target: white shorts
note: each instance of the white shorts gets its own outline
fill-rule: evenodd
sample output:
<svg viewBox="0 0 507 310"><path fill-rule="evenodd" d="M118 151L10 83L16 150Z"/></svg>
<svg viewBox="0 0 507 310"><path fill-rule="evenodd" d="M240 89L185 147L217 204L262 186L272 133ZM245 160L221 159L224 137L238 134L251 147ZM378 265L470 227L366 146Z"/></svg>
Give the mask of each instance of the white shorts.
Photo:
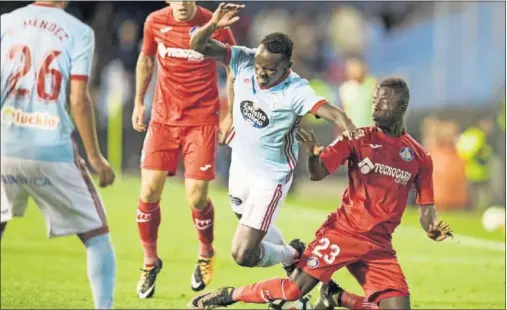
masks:
<svg viewBox="0 0 507 310"><path fill-rule="evenodd" d="M232 152L229 178L229 195L231 206L235 213L242 215L240 223L249 227L263 231L267 231L273 222L274 223L290 188L292 182L292 178L285 184L281 184L267 180L256 175L253 169L246 167Z"/></svg>
<svg viewBox="0 0 507 310"><path fill-rule="evenodd" d="M107 228L106 215L102 202L94 186L89 173L82 159L76 157L76 163L40 161L7 157L1 157L1 213L0 222L4 223L15 217L22 217L27 207L29 197L31 197L38 206L46 219L48 234L51 237L85 233L99 229Z"/></svg>

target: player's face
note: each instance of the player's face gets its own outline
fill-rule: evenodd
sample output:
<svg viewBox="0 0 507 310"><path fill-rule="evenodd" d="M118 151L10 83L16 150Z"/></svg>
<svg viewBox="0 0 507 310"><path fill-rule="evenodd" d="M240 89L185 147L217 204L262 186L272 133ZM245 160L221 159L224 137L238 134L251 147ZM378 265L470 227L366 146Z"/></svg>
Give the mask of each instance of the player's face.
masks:
<svg viewBox="0 0 507 310"><path fill-rule="evenodd" d="M381 127L387 127L391 126L403 118L404 110L399 103L398 96L393 89L385 87L377 87L373 97L372 116L374 122L376 126Z"/></svg>
<svg viewBox="0 0 507 310"><path fill-rule="evenodd" d="M290 66L290 62L285 60L282 54L274 53L269 52L262 44L258 48L255 57L255 74L258 84L262 87L269 87L278 82L283 75L289 70Z"/></svg>
<svg viewBox="0 0 507 310"><path fill-rule="evenodd" d="M179 1L175 2L171 1L166 1L170 6L173 10L173 17L178 21L186 21L192 18L193 17L196 10L196 5L195 1Z"/></svg>

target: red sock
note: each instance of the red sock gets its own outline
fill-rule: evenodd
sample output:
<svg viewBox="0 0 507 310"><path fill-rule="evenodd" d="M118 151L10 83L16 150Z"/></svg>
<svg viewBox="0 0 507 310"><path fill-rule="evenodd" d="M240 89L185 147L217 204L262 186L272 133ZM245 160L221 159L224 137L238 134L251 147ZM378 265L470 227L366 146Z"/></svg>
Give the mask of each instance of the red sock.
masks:
<svg viewBox="0 0 507 310"><path fill-rule="evenodd" d="M137 223L141 241L144 251L144 266L149 267L154 266L157 262L158 257L157 252L158 226L159 227L161 220L161 214L159 204L160 202L150 203L139 200L137 215Z"/></svg>
<svg viewBox="0 0 507 310"><path fill-rule="evenodd" d="M275 300L287 300L292 301L297 300L303 296L298 286L288 278L274 278L269 280L248 285L234 290L233 295L233 300L248 303L268 303Z"/></svg>
<svg viewBox="0 0 507 310"><path fill-rule="evenodd" d="M206 257L211 257L214 253L212 244L214 239L214 207L210 199L207 204L203 209L197 210L192 208L192 216L194 224L197 230L199 241L199 255Z"/></svg>
<svg viewBox="0 0 507 310"><path fill-rule="evenodd" d="M380 308L377 304L368 302L366 301L365 297L360 296L344 291L340 294L339 299L339 306L341 306L350 309L357 310L376 309L380 309Z"/></svg>

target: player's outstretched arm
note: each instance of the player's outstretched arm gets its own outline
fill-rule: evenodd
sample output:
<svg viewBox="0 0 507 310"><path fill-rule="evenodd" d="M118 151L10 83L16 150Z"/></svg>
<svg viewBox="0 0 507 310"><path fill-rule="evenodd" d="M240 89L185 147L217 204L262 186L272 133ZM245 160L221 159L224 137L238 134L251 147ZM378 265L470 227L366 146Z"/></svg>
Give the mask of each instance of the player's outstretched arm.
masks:
<svg viewBox="0 0 507 310"><path fill-rule="evenodd" d="M246 6L228 3L230 4L221 3L213 15L210 21L198 30L192 37L190 41L190 45L192 49L208 57L214 58L215 60L224 61L226 57L226 46L220 42L211 38L212 34L218 29L227 27L239 20L238 12Z"/></svg>
<svg viewBox="0 0 507 310"><path fill-rule="evenodd" d="M326 103L319 107L315 114L317 116L337 125L342 132L353 132L356 128L356 127L351 120L344 111L337 107L329 103Z"/></svg>
<svg viewBox="0 0 507 310"><path fill-rule="evenodd" d="M115 176L107 161L102 155L99 146L95 124L94 110L88 89L88 84L87 80L76 79L72 79L70 85L70 110L75 122L78 131L83 142L88 160L93 169L99 174L99 186L104 187L114 183Z"/></svg>
<svg viewBox="0 0 507 310"><path fill-rule="evenodd" d="M438 219L436 209L434 205L421 205L420 208L420 223L423 228L427 233L428 237L436 241L441 241L449 237L453 237L452 230L448 224L443 221Z"/></svg>
<svg viewBox="0 0 507 310"><path fill-rule="evenodd" d="M154 65L154 56L149 56L141 52L138 58L136 68L136 85L135 102L134 109L132 117L132 122L133 128L137 131L141 132L146 131L146 126L144 123L144 99L148 89L152 77Z"/></svg>
<svg viewBox="0 0 507 310"><path fill-rule="evenodd" d="M297 138L299 142L303 147L308 154L307 168L309 172L310 180L315 181L319 181L323 179L330 174L329 172L321 160L320 155L325 147L319 145L317 140L313 131L308 134L304 129L298 129L296 133L297 133Z"/></svg>

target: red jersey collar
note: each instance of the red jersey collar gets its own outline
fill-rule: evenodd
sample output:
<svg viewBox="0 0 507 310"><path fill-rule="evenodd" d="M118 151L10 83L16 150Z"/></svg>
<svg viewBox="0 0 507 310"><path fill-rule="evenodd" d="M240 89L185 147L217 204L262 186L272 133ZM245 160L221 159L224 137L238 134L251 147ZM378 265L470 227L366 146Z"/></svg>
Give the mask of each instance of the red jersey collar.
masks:
<svg viewBox="0 0 507 310"><path fill-rule="evenodd" d="M290 74L292 72L290 68L279 80L272 85L268 87L263 87L259 85L260 89L264 90L272 88L278 85L284 81Z"/></svg>

